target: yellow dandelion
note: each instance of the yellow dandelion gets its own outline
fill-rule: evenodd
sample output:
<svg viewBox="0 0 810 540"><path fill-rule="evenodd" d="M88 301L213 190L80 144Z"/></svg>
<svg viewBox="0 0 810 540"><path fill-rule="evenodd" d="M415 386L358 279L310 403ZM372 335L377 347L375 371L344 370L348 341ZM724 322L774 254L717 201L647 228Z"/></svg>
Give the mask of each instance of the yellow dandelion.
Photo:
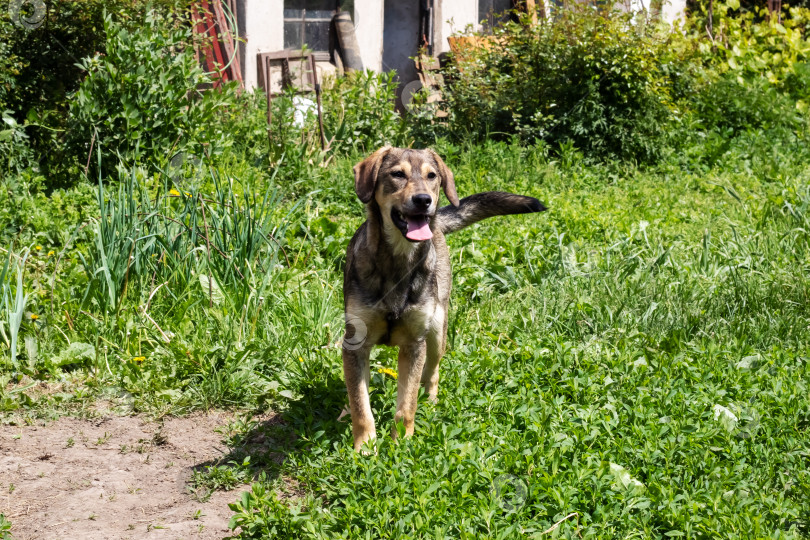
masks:
<svg viewBox="0 0 810 540"><path fill-rule="evenodd" d="M142 356L137 356L139 357L135 357L131 360L134 360L132 361L139 365L143 363L146 359L146 357Z"/></svg>
<svg viewBox="0 0 810 540"><path fill-rule="evenodd" d="M188 192L186 191L182 192L186 195L185 196L189 197L192 195Z"/></svg>
<svg viewBox="0 0 810 540"><path fill-rule="evenodd" d="M38 251L41 251L42 250L42 246L41 245L37 245L36 247L35 245L35 249Z"/></svg>
<svg viewBox="0 0 810 540"><path fill-rule="evenodd" d="M303 363L304 359L301 357L298 358L299 362Z"/></svg>
<svg viewBox="0 0 810 540"><path fill-rule="evenodd" d="M55 255L55 252L52 250L50 250L47 255L49 257L51 257Z"/></svg>
<svg viewBox="0 0 810 540"><path fill-rule="evenodd" d="M178 197L180 196L180 192L174 188L169 191L169 195L174 197Z"/></svg>
<svg viewBox="0 0 810 540"><path fill-rule="evenodd" d="M31 314L30 316L31 320L35 320L34 321L39 319L39 316L36 314Z"/></svg>
<svg viewBox="0 0 810 540"><path fill-rule="evenodd" d="M396 371L393 370L389 368L379 368L377 372L387 375L396 380L398 376Z"/></svg>

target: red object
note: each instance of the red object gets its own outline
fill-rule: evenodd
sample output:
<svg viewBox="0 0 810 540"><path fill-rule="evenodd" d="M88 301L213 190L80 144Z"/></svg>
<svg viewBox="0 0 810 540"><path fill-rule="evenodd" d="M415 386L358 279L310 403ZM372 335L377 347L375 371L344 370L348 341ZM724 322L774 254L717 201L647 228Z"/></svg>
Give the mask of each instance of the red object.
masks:
<svg viewBox="0 0 810 540"><path fill-rule="evenodd" d="M235 80L243 83L238 52L238 36L233 35L232 30L225 15L221 0L200 0L191 5L191 15L195 34L202 37L202 43L198 50L198 55L202 56L201 62L205 71L213 76L215 89L224 82ZM228 7L233 16L233 23L236 24L235 1L228 1Z"/></svg>

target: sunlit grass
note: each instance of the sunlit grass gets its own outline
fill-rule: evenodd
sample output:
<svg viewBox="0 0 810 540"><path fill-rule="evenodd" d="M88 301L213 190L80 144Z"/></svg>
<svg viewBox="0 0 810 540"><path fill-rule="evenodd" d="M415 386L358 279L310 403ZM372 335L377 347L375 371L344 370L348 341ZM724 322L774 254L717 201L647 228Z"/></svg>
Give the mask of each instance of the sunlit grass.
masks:
<svg viewBox="0 0 810 540"><path fill-rule="evenodd" d="M360 457L352 451L349 423L337 420L346 403L340 357L343 252L364 213L352 190L352 156L310 170L308 180L288 187L274 185L274 172L213 160L177 173L132 171L102 189L86 184L59 197L92 202L83 193L96 191L95 209L76 212L71 234L29 237L43 248L29 257L22 278L31 316L21 322L19 339L38 348L18 346L19 361L5 364L2 405L9 419L68 411L92 415L88 404L101 395L119 404L121 412L176 413L211 407L281 412L281 423L246 422L229 438L230 456L195 480L205 491L253 478L253 489L233 507L243 537L400 537L493 538L534 537L806 537L810 515L808 361L810 344L808 218L810 169L794 154L777 163L739 149L721 169L674 158L653 169L590 164L572 148L553 158L543 149L496 143L465 149L444 143L438 148L455 172L460 196L494 188L537 196L551 208L544 215L495 218L449 237L454 280L448 351L442 366L438 406L420 400L415 438L396 443L382 436L376 457ZM372 405L382 434L393 424L396 353L383 347L372 356ZM59 392L35 392L58 382ZM260 434L266 445L250 445Z"/></svg>

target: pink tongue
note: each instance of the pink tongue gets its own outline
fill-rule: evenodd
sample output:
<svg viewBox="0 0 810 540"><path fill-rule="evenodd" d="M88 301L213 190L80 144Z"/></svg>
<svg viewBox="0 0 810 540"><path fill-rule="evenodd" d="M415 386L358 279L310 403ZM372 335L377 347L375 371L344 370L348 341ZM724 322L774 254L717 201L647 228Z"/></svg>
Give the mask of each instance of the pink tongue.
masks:
<svg viewBox="0 0 810 540"><path fill-rule="evenodd" d="M429 227L428 219L424 216L415 216L413 217L406 217L407 225L407 230L406 237L411 240L418 241L422 241L431 239L433 235Z"/></svg>

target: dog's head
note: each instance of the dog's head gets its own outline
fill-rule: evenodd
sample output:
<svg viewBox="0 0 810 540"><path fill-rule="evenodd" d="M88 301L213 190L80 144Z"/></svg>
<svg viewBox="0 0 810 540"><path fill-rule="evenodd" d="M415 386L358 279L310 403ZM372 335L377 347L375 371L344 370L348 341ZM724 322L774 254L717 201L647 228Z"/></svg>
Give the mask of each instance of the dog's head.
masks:
<svg viewBox="0 0 810 540"><path fill-rule="evenodd" d="M354 167L356 193L363 203L369 203L374 199L379 206L385 226L392 226L400 231L405 238L412 242L417 242L432 239L430 223L438 208L439 195L442 189L452 205L458 206L459 202L452 173L435 151L428 149L420 150L386 147L378 150Z"/></svg>

